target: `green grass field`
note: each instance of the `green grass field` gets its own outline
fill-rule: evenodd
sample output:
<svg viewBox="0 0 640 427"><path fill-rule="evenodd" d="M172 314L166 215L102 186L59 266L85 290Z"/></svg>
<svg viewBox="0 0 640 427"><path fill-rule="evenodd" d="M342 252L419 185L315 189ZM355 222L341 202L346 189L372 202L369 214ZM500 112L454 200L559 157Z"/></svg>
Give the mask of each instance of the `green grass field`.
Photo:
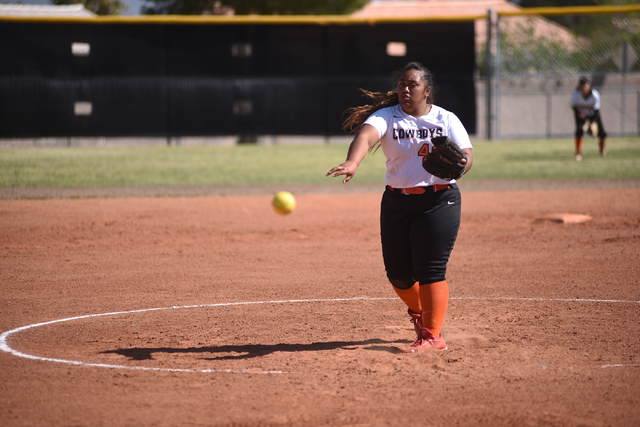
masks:
<svg viewBox="0 0 640 427"><path fill-rule="evenodd" d="M0 187L104 187L253 185L291 183L327 183L326 171L345 160L347 144L287 145L243 145L234 146L151 146L84 148L54 148L0 149ZM609 138L607 158L599 157L596 139L585 139L582 162L573 159L573 141L569 139L552 139L501 141L474 141L474 167L464 180L550 180L633 179L640 179L640 138ZM353 182L370 183L384 182L385 159L381 150L364 159Z"/></svg>

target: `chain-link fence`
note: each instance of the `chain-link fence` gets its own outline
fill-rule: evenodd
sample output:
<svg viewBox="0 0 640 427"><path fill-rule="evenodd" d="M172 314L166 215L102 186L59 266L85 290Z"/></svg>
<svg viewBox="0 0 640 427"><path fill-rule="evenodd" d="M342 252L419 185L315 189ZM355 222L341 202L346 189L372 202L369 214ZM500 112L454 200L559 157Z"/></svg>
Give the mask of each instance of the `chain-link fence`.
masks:
<svg viewBox="0 0 640 427"><path fill-rule="evenodd" d="M512 12L488 13L486 36L477 46L476 58L479 74L476 82L479 110L477 137L491 139L561 137L572 136L575 130L573 113L569 106L569 100L577 86L579 77L584 76L592 80L592 85L601 95L601 113L607 133L612 136L629 136L640 135L640 6L621 7L541 8Z"/></svg>

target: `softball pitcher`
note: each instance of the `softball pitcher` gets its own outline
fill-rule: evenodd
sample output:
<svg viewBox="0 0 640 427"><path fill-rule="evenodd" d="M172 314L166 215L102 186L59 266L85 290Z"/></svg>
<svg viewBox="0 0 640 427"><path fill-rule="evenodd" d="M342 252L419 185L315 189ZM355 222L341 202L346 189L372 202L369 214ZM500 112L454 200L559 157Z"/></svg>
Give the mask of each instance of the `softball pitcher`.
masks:
<svg viewBox="0 0 640 427"><path fill-rule="evenodd" d="M417 62L410 62L396 75L397 87L386 93L363 92L373 100L372 104L349 109L344 129L358 131L349 147L346 161L330 170L325 176L344 176L343 183L350 182L363 158L379 144L386 158L386 187L382 197L380 218L382 251L387 276L395 291L406 305L417 335L414 345L399 350L405 354L428 349L446 349L446 343L441 332L449 299L449 291L446 276L447 264L459 230L461 214L461 196L455 179L443 179L428 173L422 164L434 151L433 137L445 136L454 141L466 155L460 174L468 172L472 165L472 146L467 132L456 115L433 104L435 90L431 72Z"/></svg>

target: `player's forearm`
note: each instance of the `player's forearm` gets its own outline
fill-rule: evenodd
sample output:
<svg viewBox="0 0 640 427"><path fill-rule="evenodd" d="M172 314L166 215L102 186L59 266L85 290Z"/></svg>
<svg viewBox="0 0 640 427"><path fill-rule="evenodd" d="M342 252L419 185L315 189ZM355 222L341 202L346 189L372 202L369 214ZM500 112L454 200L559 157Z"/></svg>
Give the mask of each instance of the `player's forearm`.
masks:
<svg viewBox="0 0 640 427"><path fill-rule="evenodd" d="M472 167L473 161L473 157L472 150L470 149L463 149L463 151L466 155L467 157L467 161L465 169L464 174L468 173Z"/></svg>
<svg viewBox="0 0 640 427"><path fill-rule="evenodd" d="M346 161L355 162L358 166L366 156L368 152L372 149L379 139L378 131L370 125L363 125L356 135L349 148Z"/></svg>
<svg viewBox="0 0 640 427"><path fill-rule="evenodd" d="M362 162L369 150L369 146L367 142L364 138L360 138L356 137L351 144L349 148L346 160L347 161L355 162L358 166Z"/></svg>

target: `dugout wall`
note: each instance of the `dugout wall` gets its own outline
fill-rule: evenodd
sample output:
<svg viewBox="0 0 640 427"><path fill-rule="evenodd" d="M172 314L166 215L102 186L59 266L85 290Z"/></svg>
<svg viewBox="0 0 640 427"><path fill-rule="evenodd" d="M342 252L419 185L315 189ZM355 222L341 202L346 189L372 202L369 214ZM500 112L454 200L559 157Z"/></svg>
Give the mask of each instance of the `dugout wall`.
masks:
<svg viewBox="0 0 640 427"><path fill-rule="evenodd" d="M10 20L0 19L0 137L9 138L98 136L103 137L144 136L305 135L343 135L341 128L344 110L365 101L356 88L380 91L391 89L390 74L410 61L419 61L433 71L438 87L437 104L456 113L472 135L476 130L476 107L474 83L474 22L408 22L375 24L345 22L317 24L255 20L246 22L231 19L202 21L197 24L139 19L135 21L88 19L74 21Z"/></svg>

